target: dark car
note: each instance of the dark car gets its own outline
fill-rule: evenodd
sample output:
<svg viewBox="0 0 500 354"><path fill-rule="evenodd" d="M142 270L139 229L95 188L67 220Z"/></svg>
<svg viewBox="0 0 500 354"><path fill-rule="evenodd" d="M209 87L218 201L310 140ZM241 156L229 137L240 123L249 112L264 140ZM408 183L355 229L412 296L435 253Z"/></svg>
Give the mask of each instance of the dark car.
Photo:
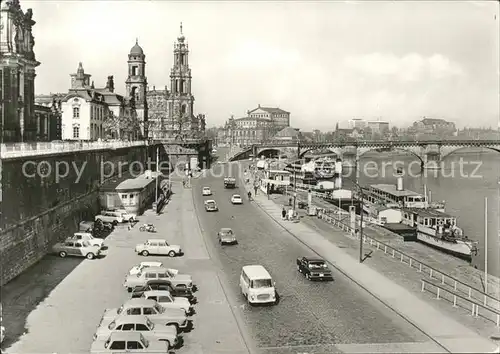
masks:
<svg viewBox="0 0 500 354"><path fill-rule="evenodd" d="M319 258L313 258L303 257L297 259L297 270L301 273L305 275L306 279L310 280L314 280L329 281L333 280L333 276L331 271L324 260Z"/></svg>
<svg viewBox="0 0 500 354"><path fill-rule="evenodd" d="M142 296L144 292L154 290L165 290L170 292L173 297L183 297L188 299L191 304L196 304L197 300L192 291L187 288L172 287L170 281L166 280L159 279L157 280L150 280L143 286L136 286L132 291L132 298L138 298ZM195 288L194 284L192 288Z"/></svg>

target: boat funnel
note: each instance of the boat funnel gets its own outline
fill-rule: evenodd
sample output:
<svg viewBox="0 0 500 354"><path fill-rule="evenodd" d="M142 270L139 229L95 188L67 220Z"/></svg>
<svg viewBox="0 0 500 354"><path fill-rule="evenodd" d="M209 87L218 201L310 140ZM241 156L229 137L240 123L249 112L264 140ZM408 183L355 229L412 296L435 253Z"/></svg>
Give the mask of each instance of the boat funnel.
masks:
<svg viewBox="0 0 500 354"><path fill-rule="evenodd" d="M403 191L404 189L403 183L402 170L401 168L398 168L396 172L397 176L397 185L396 187L397 191Z"/></svg>

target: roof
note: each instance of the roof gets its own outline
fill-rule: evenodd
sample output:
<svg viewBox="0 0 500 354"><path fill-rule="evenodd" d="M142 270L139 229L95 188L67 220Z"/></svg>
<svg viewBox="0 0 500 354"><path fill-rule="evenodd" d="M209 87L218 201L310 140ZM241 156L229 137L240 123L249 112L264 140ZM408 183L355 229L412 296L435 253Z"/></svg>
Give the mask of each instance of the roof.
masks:
<svg viewBox="0 0 500 354"><path fill-rule="evenodd" d="M163 239L149 239L146 241L151 242L164 242L167 240ZM165 270L167 270L167 268L165 267L148 267L148 269L153 268L161 268Z"/></svg>
<svg viewBox="0 0 500 354"><path fill-rule="evenodd" d="M216 203L215 200L206 200L205 203Z"/></svg>
<svg viewBox="0 0 500 354"><path fill-rule="evenodd" d="M149 173L145 173L135 178L128 179L119 184L115 189L118 191L129 190L136 190L141 189L145 187L149 184L155 181L157 176L159 177L161 173L159 172L152 172L150 173L151 177L149 177Z"/></svg>
<svg viewBox="0 0 500 354"><path fill-rule="evenodd" d="M127 306L127 307L132 306L144 306L153 305L157 302L156 301L148 299L140 298L133 298L131 299L130 299L124 303L124 307Z"/></svg>
<svg viewBox="0 0 500 354"><path fill-rule="evenodd" d="M279 131L275 136L276 137L299 137L300 135L300 133L298 129L290 127L286 127Z"/></svg>
<svg viewBox="0 0 500 354"><path fill-rule="evenodd" d="M145 291L144 294L146 296L150 295L153 296L171 296L170 292L167 290L148 290L150 291Z"/></svg>
<svg viewBox="0 0 500 354"><path fill-rule="evenodd" d="M114 192L116 191L116 187L124 181L130 178L131 177L129 172L127 172L123 174L124 175L114 177L108 180L101 185L99 189L103 192Z"/></svg>
<svg viewBox="0 0 500 354"><path fill-rule="evenodd" d="M418 193L413 191L403 189L402 191L397 190L397 186L393 184L373 184L375 185L370 185L370 188L377 189L381 191L398 197L405 196L420 196L422 195Z"/></svg>
<svg viewBox="0 0 500 354"><path fill-rule="evenodd" d="M411 212L418 215L419 216L431 218L456 218L455 216L445 213L439 211L435 209L429 208L424 208L426 209L420 208L403 208L402 210L404 211Z"/></svg>
<svg viewBox="0 0 500 354"><path fill-rule="evenodd" d="M114 320L117 324L120 323L125 323L129 322L134 323L147 323L148 319L146 316L142 315L120 315Z"/></svg>
<svg viewBox="0 0 500 354"><path fill-rule="evenodd" d="M429 124L451 124L451 123L444 120L444 119L429 118L425 118L421 120L422 123L426 125Z"/></svg>
<svg viewBox="0 0 500 354"><path fill-rule="evenodd" d="M135 45L131 48L129 56L130 55L144 55L143 48L138 45L138 41L137 39Z"/></svg>
<svg viewBox="0 0 500 354"><path fill-rule="evenodd" d="M115 331L111 333L109 338L113 341L125 341L134 340L138 341L140 340L142 336L141 332L129 331ZM138 316L133 316L136 317Z"/></svg>
<svg viewBox="0 0 500 354"><path fill-rule="evenodd" d="M234 121L241 121L245 120L254 121L272 121L268 118L264 118L250 117L244 117L240 118L234 119Z"/></svg>
<svg viewBox="0 0 500 354"><path fill-rule="evenodd" d="M290 112L285 111L279 108L269 107L262 107L259 105L258 107L254 109L249 112L250 113L254 112L260 109L261 110L265 111L269 113L285 113L289 114Z"/></svg>
<svg viewBox="0 0 500 354"><path fill-rule="evenodd" d="M326 263L324 259L316 258L304 257L307 261L312 262L321 262Z"/></svg>
<svg viewBox="0 0 500 354"><path fill-rule="evenodd" d="M256 279L263 278L271 278L270 274L268 272L263 266L259 265L250 265L242 267L242 270L251 278L258 278Z"/></svg>

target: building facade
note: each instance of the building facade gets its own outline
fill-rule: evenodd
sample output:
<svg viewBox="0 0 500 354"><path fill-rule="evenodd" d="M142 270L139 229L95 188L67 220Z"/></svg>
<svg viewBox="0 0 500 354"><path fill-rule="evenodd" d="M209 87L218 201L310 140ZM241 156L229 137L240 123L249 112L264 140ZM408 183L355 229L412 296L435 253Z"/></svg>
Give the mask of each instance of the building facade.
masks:
<svg viewBox="0 0 500 354"><path fill-rule="evenodd" d="M18 0L5 0L0 3L0 75L1 79L0 92L0 113L1 119L0 132L1 142L18 142L37 141L37 125L34 108L35 85L36 67L41 64L35 59L34 47L35 43L32 31L35 22L32 18L33 13L30 8L24 14Z"/></svg>
<svg viewBox="0 0 500 354"><path fill-rule="evenodd" d="M421 134L442 134L455 133L457 130L455 124L442 119L426 118L424 117L422 120L414 122L413 127L416 133Z"/></svg>
<svg viewBox="0 0 500 354"><path fill-rule="evenodd" d="M388 133L389 133L389 122L378 120L376 121L368 121L366 127L370 130L372 134L380 135L384 135Z"/></svg>
<svg viewBox="0 0 500 354"><path fill-rule="evenodd" d="M114 92L113 76L108 76L107 83L104 88L95 88L94 82L90 83L91 75L85 73L82 63L79 63L77 72L71 75L71 87L68 93L61 100L61 136L63 140L85 140L112 139L139 139L141 132L141 126L135 110L134 99L119 95ZM133 90L134 94L139 94L137 90Z"/></svg>
<svg viewBox="0 0 500 354"><path fill-rule="evenodd" d="M35 110L35 118L37 122L37 141L47 141L62 140L62 106L61 97L57 97L56 95L37 95L35 98L34 112Z"/></svg>
<svg viewBox="0 0 500 354"><path fill-rule="evenodd" d="M192 76L191 69L189 65L189 48L185 38L181 24L179 37L174 45L174 63L170 73L170 92L166 86L164 90L157 90L154 88L146 93L148 107L150 108L149 124L151 128L150 130L149 137L156 139L180 137L194 137L203 135L206 126L205 115L194 115L194 103L195 99L192 90Z"/></svg>
<svg viewBox="0 0 500 354"><path fill-rule="evenodd" d="M362 130L366 128L367 126L367 121L363 119L355 118L356 119L351 119L348 121L348 125L349 129L355 129Z"/></svg>
<svg viewBox="0 0 500 354"><path fill-rule="evenodd" d="M290 112L285 111L279 108L271 107L263 107L259 104L257 108L247 112L248 117L255 118L260 118L267 119L271 121L271 125L276 129L276 133L282 129L290 126Z"/></svg>

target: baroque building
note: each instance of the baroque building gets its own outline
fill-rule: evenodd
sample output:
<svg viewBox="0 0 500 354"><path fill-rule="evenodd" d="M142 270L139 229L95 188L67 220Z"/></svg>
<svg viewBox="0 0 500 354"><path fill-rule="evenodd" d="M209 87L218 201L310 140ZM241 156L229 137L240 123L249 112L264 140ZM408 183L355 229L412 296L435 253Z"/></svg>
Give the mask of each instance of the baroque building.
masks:
<svg viewBox="0 0 500 354"><path fill-rule="evenodd" d="M62 140L61 122L62 116L62 106L61 97L50 95L36 95L34 108L36 123L37 121L37 141L47 141Z"/></svg>
<svg viewBox="0 0 500 354"><path fill-rule="evenodd" d="M0 2L0 75L1 79L0 92L0 114L1 118L0 135L2 142L18 142L37 141L37 124L34 109L35 84L36 68L40 63L36 60L33 48L35 44L32 29L35 23L32 10L29 9L24 13L18 0L5 0Z"/></svg>
<svg viewBox="0 0 500 354"><path fill-rule="evenodd" d="M164 90L151 89L147 91L147 104L149 108L148 125L150 129L149 137L155 139L182 137L195 137L204 134L205 128L205 116L200 114L195 117L194 110L194 103L195 99L192 90L192 77L191 70L189 66L189 49L183 31L181 22L179 37L174 45L174 63L170 73L170 92L166 86Z"/></svg>

